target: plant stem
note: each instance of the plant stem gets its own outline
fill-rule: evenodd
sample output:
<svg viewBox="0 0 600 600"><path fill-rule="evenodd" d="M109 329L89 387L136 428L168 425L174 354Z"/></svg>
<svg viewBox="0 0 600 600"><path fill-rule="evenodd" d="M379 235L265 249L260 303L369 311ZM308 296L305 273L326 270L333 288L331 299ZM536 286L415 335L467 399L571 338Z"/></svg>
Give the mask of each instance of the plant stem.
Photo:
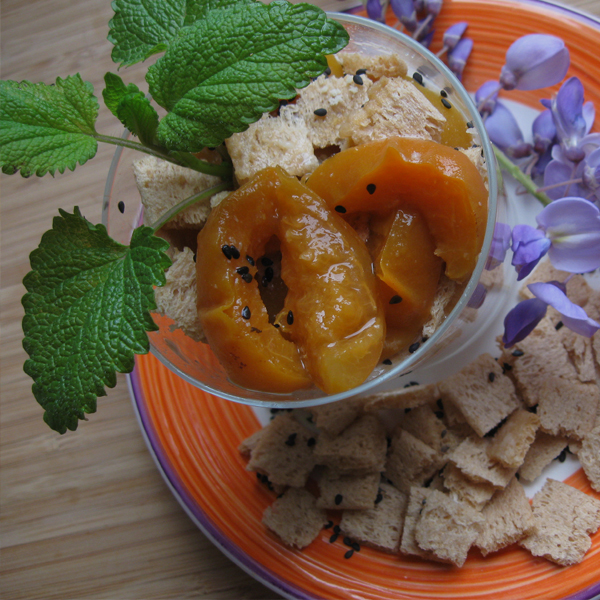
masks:
<svg viewBox="0 0 600 600"><path fill-rule="evenodd" d="M535 197L545 206L549 205L552 201L545 193L539 192L537 186L530 177L521 171L519 167L515 164L499 149L495 146L493 146L494 152L497 160L501 168L507 172L527 190L527 192Z"/></svg>
<svg viewBox="0 0 600 600"><path fill-rule="evenodd" d="M170 155L158 149L149 147L137 142L127 139L99 134L92 136L98 141L128 148L148 154L180 166L188 167L200 172L230 180L232 175L232 166L226 163L218 164L212 164L199 160L191 154L177 153Z"/></svg>
<svg viewBox="0 0 600 600"><path fill-rule="evenodd" d="M206 199L222 191L226 190L231 186L231 182L224 182L219 184L187 198L181 201L164 213L161 216L155 223L151 225L152 229L156 232L175 216L190 206L196 203Z"/></svg>

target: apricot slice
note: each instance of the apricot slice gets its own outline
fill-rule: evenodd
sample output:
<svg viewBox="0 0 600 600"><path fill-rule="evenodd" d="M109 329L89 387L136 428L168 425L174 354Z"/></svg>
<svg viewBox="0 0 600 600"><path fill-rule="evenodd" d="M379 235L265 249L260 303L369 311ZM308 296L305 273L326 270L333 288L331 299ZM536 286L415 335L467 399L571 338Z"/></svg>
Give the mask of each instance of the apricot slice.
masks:
<svg viewBox="0 0 600 600"><path fill-rule="evenodd" d="M344 391L362 383L378 363L385 335L385 319L378 299L368 250L351 227L338 215L329 210L324 201L297 180L277 167L264 169L251 181L233 193L214 209L198 237L197 275L198 279L198 314L209 343L233 382L249 388L273 392L290 392L314 383L329 394ZM273 235L278 239L281 256L281 277L288 289L283 307L276 316L270 316L261 298L254 262L272 245Z"/></svg>
<svg viewBox="0 0 600 600"><path fill-rule="evenodd" d="M460 281L468 276L474 268L483 242L487 215L487 193L483 180L476 168L464 154L452 148L426 140L396 137L351 148L324 161L308 179L307 185L326 201L330 207L349 214L362 211L384 214L399 208L419 211L424 218L436 244L435 253L446 262L446 274L449 278Z"/></svg>

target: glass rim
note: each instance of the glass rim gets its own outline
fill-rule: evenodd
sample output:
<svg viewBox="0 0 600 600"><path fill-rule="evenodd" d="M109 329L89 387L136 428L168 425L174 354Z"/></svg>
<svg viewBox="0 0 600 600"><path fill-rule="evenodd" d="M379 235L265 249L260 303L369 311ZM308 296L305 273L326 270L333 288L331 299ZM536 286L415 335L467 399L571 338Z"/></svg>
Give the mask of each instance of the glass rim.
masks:
<svg viewBox="0 0 600 600"><path fill-rule="evenodd" d="M492 241L497 209L498 183L494 153L482 119L471 97L460 81L440 59L418 42L388 25L357 15L327 11L328 16L343 24L353 24L373 29L385 35L396 39L434 66L453 85L453 90L470 112L469 117L478 133L486 161L488 181L488 208L485 235L476 265L466 286L456 304L433 334L413 353L408 355L398 364L358 386L336 394L300 399L294 399L292 394L252 391L258 395L263 393L271 398L265 400L244 397L219 390L189 375L176 366L155 347L150 336L150 352L164 365L187 382L208 393L230 401L252 406L268 408L303 408L324 405L371 392L383 384L410 372L412 366L422 358L444 335L467 305L477 286L487 260ZM108 210L114 182L124 147L117 146L109 170L104 192L102 212L102 223L108 227ZM126 129L120 137L127 138L130 134Z"/></svg>

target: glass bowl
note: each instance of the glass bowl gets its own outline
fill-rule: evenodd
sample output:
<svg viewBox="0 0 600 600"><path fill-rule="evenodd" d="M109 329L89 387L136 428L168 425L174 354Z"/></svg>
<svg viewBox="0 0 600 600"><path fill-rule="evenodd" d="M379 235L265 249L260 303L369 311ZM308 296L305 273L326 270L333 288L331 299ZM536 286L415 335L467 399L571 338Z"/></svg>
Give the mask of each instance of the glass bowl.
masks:
<svg viewBox="0 0 600 600"><path fill-rule="evenodd" d="M342 52L359 52L371 55L396 53L406 61L409 74L420 73L426 86L436 90L445 90L448 100L464 114L465 120L473 122L488 165L488 216L484 241L476 266L460 297L441 325L414 353L391 359L391 365L380 363L362 385L342 393L327 395L316 387L287 394L277 394L246 389L232 383L207 344L196 342L175 328L172 319L158 314L152 315L160 330L149 334L151 351L161 362L188 382L212 394L233 401L251 405L275 408L296 408L320 405L371 392L380 387L390 388L400 384L398 378L410 372L448 360L481 333L488 321L496 315L502 302L500 295L489 294L482 304L480 294L482 288L480 284L491 243L498 210L496 170L493 151L479 114L468 93L447 67L423 46L394 29L362 17L338 13L330 13L331 17L342 23L350 35L350 43ZM139 154L132 150L119 147L115 153L106 184L103 209L103 221L112 237L123 243L128 243L133 229L143 222L143 210L130 164Z"/></svg>

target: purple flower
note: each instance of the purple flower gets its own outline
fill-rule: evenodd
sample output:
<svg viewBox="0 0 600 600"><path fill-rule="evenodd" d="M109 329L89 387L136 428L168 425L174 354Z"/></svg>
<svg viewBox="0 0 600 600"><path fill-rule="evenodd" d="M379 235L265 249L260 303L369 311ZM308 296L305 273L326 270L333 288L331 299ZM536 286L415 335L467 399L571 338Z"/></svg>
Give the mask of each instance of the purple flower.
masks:
<svg viewBox="0 0 600 600"><path fill-rule="evenodd" d="M584 197L586 192L584 188L580 186L582 173L584 166L583 162L578 165L554 159L548 163L544 172L543 191L553 200L557 200L566 196L580 197ZM554 148L553 155L557 154Z"/></svg>
<svg viewBox="0 0 600 600"><path fill-rule="evenodd" d="M448 53L448 65L450 69L457 77L460 81L462 78L462 74L467 60L473 48L473 40L466 38L462 38L452 50Z"/></svg>
<svg viewBox="0 0 600 600"><path fill-rule="evenodd" d="M428 14L435 18L437 17L442 7L443 0L425 0L424 6Z"/></svg>
<svg viewBox="0 0 600 600"><path fill-rule="evenodd" d="M512 235L512 240L513 258L511 264L517 269L519 281L526 277L532 271L542 258L548 251L551 245L551 241L547 239L543 232L528 225L517 225L513 228Z"/></svg>
<svg viewBox="0 0 600 600"><path fill-rule="evenodd" d="M487 295L487 289L480 281L477 285L473 293L467 303L467 307L477 309L481 307Z"/></svg>
<svg viewBox="0 0 600 600"><path fill-rule="evenodd" d="M497 145L505 154L511 158L522 158L531 154L532 149L530 144L526 143L523 138L523 134L510 110L498 100L494 112L488 116L485 122L485 126L489 136L493 143Z"/></svg>
<svg viewBox="0 0 600 600"><path fill-rule="evenodd" d="M506 62L501 71L500 80L503 88L507 90L517 89L522 90L532 90L554 85L562 80L566 74L570 61L568 49L560 38L544 34L530 34L520 38L511 45L506 54Z"/></svg>
<svg viewBox="0 0 600 600"><path fill-rule="evenodd" d="M510 246L511 234L511 227L505 223L497 222L494 228L493 236L489 254L486 263L485 268L488 270L492 270L496 268L504 262L508 250Z"/></svg>
<svg viewBox="0 0 600 600"><path fill-rule="evenodd" d="M537 116L532 125L532 128L534 147L535 152L541 155L545 153L551 146L554 142L556 137L556 128L554 124L554 120L550 109L546 109Z"/></svg>
<svg viewBox="0 0 600 600"><path fill-rule="evenodd" d="M594 196L600 201L600 148L598 148L590 153L582 163L582 183L584 187L591 191Z"/></svg>
<svg viewBox="0 0 600 600"><path fill-rule="evenodd" d="M479 111L482 116L489 115L493 113L495 109L499 91L501 88L499 81L490 80L481 85L475 94L475 101Z"/></svg>
<svg viewBox="0 0 600 600"><path fill-rule="evenodd" d="M390 0L390 5L394 14L398 19L406 28L410 32L414 32L417 28L417 21L416 12L413 0Z"/></svg>
<svg viewBox="0 0 600 600"><path fill-rule="evenodd" d="M536 298L532 298L518 303L506 316L504 320L504 333L502 339L503 344L507 348L511 347L528 336L543 318L547 310L547 304Z"/></svg>
<svg viewBox="0 0 600 600"><path fill-rule="evenodd" d="M536 217L538 224L551 242L551 246L548 250L549 259L555 268L573 273L582 273L594 270L600 266L600 210L592 203L582 198L568 197L554 201L543 209Z"/></svg>
<svg viewBox="0 0 600 600"><path fill-rule="evenodd" d="M366 7L367 14L370 19L381 22L385 21L382 8L380 0L367 0Z"/></svg>
<svg viewBox="0 0 600 600"><path fill-rule="evenodd" d="M468 24L467 22L460 22L451 26L447 29L443 35L443 46L448 50L452 50L457 44L464 34L467 28Z"/></svg>

